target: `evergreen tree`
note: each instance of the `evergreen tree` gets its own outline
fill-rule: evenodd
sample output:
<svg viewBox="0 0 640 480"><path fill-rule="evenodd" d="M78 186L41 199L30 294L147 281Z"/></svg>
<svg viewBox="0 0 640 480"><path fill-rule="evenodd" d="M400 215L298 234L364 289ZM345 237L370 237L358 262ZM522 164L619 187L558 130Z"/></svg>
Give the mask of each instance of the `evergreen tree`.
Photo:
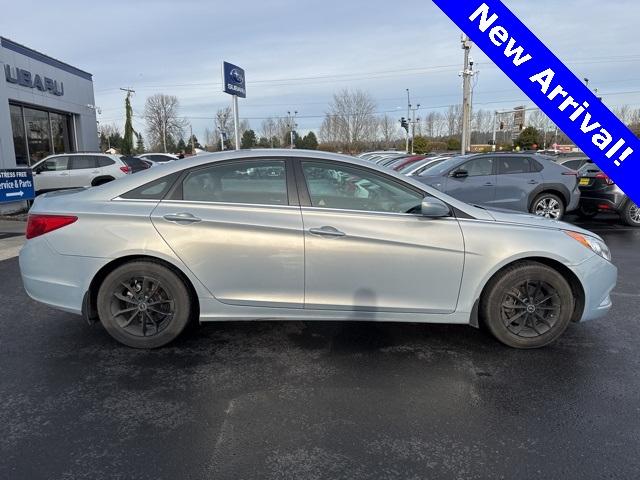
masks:
<svg viewBox="0 0 640 480"><path fill-rule="evenodd" d="M310 131L304 137L302 143L302 148L309 150L316 150L318 147L318 141L316 136L314 132Z"/></svg>
<svg viewBox="0 0 640 480"><path fill-rule="evenodd" d="M179 153L183 151L184 150L185 152L187 147L183 138L180 138L176 147L177 152Z"/></svg>
<svg viewBox="0 0 640 480"><path fill-rule="evenodd" d="M520 134L516 140L515 145L525 150L536 148L541 144L540 137L540 133L535 127L529 126L524 129Z"/></svg>
<svg viewBox="0 0 640 480"><path fill-rule="evenodd" d="M258 146L261 148L270 148L271 146L269 139L266 137L260 137L259 141L258 142Z"/></svg>
<svg viewBox="0 0 640 480"><path fill-rule="evenodd" d="M121 148L121 153L125 155L129 155L133 154L133 140L134 130L132 124L132 109L130 101L130 92L128 92L125 101L125 109L126 117L124 131L124 135Z"/></svg>
<svg viewBox="0 0 640 480"><path fill-rule="evenodd" d="M255 132L251 129L247 130L245 130L241 138L241 148L244 149L248 149L253 148L255 147L257 142L256 140L256 136Z"/></svg>
<svg viewBox="0 0 640 480"><path fill-rule="evenodd" d="M145 152L144 142L142 134L138 133L136 133L137 140L136 145L136 152L137 154L141 154Z"/></svg>

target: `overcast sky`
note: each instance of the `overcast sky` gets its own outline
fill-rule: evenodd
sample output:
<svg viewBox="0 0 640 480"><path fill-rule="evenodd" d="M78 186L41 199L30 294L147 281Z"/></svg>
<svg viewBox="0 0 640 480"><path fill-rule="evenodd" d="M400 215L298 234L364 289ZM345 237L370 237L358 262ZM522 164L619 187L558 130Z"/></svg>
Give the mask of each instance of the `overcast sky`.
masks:
<svg viewBox="0 0 640 480"><path fill-rule="evenodd" d="M0 34L94 74L96 105L103 109L99 121L124 125L123 86L137 90L133 100L134 114L142 114L146 97L159 92L178 96L182 114L190 119L200 140L217 109L229 104L231 98L221 92L220 64L223 59L246 68L248 98L240 101L240 113L259 132L262 117L286 115L287 110L298 110L300 130L317 129L333 93L345 87L366 90L376 98L378 111L398 117L406 114L406 88L410 88L413 103L421 103L424 112L460 102L462 54L459 29L429 0L382 1L304 0L185 1L117 0L98 2L59 0L55 2L6 2L1 9ZM580 77L589 77L591 87L598 87L609 106L624 104L640 107L640 42L637 36L640 3L636 0L504 0L507 4L549 48ZM531 103L476 47L471 52L479 74L474 93L474 108L501 109ZM136 119L135 128L144 129L140 119Z"/></svg>

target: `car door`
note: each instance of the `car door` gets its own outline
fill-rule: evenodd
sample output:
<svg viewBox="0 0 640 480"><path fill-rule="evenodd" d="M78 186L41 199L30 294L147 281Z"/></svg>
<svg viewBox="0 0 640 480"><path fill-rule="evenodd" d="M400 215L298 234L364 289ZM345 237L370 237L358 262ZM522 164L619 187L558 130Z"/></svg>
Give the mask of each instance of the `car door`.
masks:
<svg viewBox="0 0 640 480"><path fill-rule="evenodd" d="M541 174L537 169L533 168L532 161L528 156L522 155L518 156L502 155L496 157L497 167L497 179L495 205L497 207L516 210L525 212L528 211L530 194L543 182Z"/></svg>
<svg viewBox="0 0 640 480"><path fill-rule="evenodd" d="M91 186L93 178L99 173L98 166L97 157L90 155L72 155L71 160L70 169L71 177L70 181L73 187L80 187Z"/></svg>
<svg viewBox="0 0 640 480"><path fill-rule="evenodd" d="M448 176L444 181L444 191L451 196L467 203L492 206L495 200L496 175L495 172L495 158L492 156L482 156L468 161L460 165L449 172Z"/></svg>
<svg viewBox="0 0 640 480"><path fill-rule="evenodd" d="M69 180L70 176L69 165L69 156L56 156L46 159L34 167L35 179L35 189L39 192L69 188L70 184Z"/></svg>
<svg viewBox="0 0 640 480"><path fill-rule="evenodd" d="M305 232L305 309L359 310L399 312L444 313L453 312L456 308L463 268L464 252L463 237L458 223L455 217L432 219L421 216L419 212L424 193L401 181L361 166L353 166L346 163L315 160L302 160L296 165Z"/></svg>
<svg viewBox="0 0 640 480"><path fill-rule="evenodd" d="M218 300L230 304L257 306L302 308L304 299L304 245L301 214L292 174L287 174L286 160L282 159L251 160L216 162L192 169L185 173L169 197L160 202L152 214L152 221L161 235L176 254Z"/></svg>

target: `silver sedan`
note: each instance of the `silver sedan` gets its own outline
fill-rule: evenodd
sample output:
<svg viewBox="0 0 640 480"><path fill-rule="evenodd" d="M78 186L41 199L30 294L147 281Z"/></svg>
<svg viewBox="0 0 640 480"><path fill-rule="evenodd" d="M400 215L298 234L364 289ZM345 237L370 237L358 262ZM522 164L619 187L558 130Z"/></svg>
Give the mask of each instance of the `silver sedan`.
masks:
<svg viewBox="0 0 640 480"><path fill-rule="evenodd" d="M142 172L95 188L55 192L38 197L29 214L26 242L19 259L25 289L34 300L102 323L114 338L131 347L150 348L162 346L176 338L190 321L255 320L347 320L485 324L498 340L511 347L530 348L545 346L559 337L569 324L604 316L611 307L610 295L618 274L603 239L576 226L530 215L494 211L466 204L417 181L356 158L313 151L248 150L199 156Z"/></svg>

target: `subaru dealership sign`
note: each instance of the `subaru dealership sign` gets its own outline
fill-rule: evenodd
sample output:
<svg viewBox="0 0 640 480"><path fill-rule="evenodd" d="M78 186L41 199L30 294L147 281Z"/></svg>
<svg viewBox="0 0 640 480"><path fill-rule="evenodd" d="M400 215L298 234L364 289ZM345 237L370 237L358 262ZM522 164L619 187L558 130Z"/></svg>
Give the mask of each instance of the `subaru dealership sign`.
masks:
<svg viewBox="0 0 640 480"><path fill-rule="evenodd" d="M226 93L243 98L246 98L246 85L244 69L227 62L223 62L223 91Z"/></svg>

